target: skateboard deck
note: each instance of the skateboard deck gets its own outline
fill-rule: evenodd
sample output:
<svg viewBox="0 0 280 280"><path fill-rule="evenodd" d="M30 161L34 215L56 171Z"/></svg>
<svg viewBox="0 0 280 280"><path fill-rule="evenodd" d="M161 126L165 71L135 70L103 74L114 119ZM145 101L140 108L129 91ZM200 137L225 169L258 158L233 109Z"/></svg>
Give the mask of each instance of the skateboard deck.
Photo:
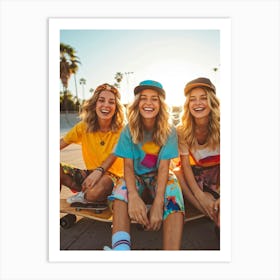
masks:
<svg viewBox="0 0 280 280"><path fill-rule="evenodd" d="M187 222L205 217L206 216L197 209L189 203L187 204L185 204L185 216L184 220L185 224Z"/></svg>
<svg viewBox="0 0 280 280"><path fill-rule="evenodd" d="M112 223L113 214L111 209L108 205L104 204L97 203L87 205L87 207L84 207L84 204L76 203L71 204L67 203L66 199L60 199L60 213L65 214L60 220L60 224L62 228L70 228L76 221L77 216L103 222ZM189 204L186 204L186 212L184 220L185 223L194 220L195 220L206 216ZM148 209L149 207L152 205L148 205ZM91 206L91 208L88 207Z"/></svg>
<svg viewBox="0 0 280 280"><path fill-rule="evenodd" d="M79 217L87 218L103 222L112 222L112 213L110 208L108 205L100 204L95 205L95 207L89 207L90 205L86 206L85 208L83 204L78 203L72 204L67 203L66 199L60 199L60 213L66 214L65 216L61 217L60 221L60 225L64 228L70 228L76 221L76 216L81 216Z"/></svg>
<svg viewBox="0 0 280 280"><path fill-rule="evenodd" d="M76 208L78 211L83 209L92 210L96 213L100 213L106 209L108 208L108 207L107 203L99 203L91 202L84 204L86 203L77 202L75 202L69 205L71 206L69 207Z"/></svg>

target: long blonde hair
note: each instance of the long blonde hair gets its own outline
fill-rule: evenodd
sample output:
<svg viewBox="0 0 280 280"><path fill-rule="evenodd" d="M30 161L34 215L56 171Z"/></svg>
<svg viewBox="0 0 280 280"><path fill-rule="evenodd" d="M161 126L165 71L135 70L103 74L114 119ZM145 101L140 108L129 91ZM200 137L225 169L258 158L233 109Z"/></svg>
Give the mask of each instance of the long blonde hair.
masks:
<svg viewBox="0 0 280 280"><path fill-rule="evenodd" d="M220 104L219 100L215 94L213 90L206 87L201 87L206 93L208 102L210 109L208 130L208 134L207 143L209 148L214 149L220 146ZM185 144L190 148L195 148L196 141L195 132L195 123L194 118L191 114L189 108L190 90L189 94L187 94L183 109L183 112L181 117L181 121L177 128L178 133L180 136L181 141Z"/></svg>
<svg viewBox="0 0 280 280"><path fill-rule="evenodd" d="M159 92L160 107L158 115L156 117L155 126L153 131L152 138L153 142L160 146L165 144L171 131L171 125L169 112L169 108L165 101L164 97ZM139 106L141 92L137 93L133 102L127 109L128 115L128 120L130 132L132 136L132 141L136 144L143 141L144 137L144 128L142 120L142 117L140 113Z"/></svg>
<svg viewBox="0 0 280 280"><path fill-rule="evenodd" d="M114 132L118 131L118 130L124 126L125 119L123 106L120 101L120 94L117 88L113 87L113 86L106 83L97 87L92 97L86 101L85 102L82 107L81 110L80 116L81 120L85 122L87 126L87 132L95 132L99 130L100 129L98 121L98 117L96 111L96 104L98 99L101 92L105 90L112 92L114 94L116 103L116 110L114 115L111 121L111 130Z"/></svg>

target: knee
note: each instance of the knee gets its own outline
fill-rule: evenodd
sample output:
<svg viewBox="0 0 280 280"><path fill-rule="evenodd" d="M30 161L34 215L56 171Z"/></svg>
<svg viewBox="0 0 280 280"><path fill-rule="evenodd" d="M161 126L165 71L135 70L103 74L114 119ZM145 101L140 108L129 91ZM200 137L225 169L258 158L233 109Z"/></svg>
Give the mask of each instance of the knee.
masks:
<svg viewBox="0 0 280 280"><path fill-rule="evenodd" d="M91 191L88 191L85 195L86 200L91 201L96 201L98 200L100 196L100 192L96 191L92 189Z"/></svg>
<svg viewBox="0 0 280 280"><path fill-rule="evenodd" d="M93 188L85 194L85 198L89 201L101 201L106 200L108 195L109 195L104 188L101 188L97 186L96 186Z"/></svg>

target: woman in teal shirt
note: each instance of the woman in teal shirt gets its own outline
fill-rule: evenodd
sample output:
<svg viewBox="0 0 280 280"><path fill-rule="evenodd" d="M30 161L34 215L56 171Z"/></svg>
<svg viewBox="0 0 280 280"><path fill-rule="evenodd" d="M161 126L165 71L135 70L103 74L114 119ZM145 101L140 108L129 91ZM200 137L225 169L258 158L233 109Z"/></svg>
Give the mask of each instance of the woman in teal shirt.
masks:
<svg viewBox="0 0 280 280"><path fill-rule="evenodd" d="M120 179L116 186L114 187L113 192L109 199L113 200L113 223L112 250L130 250L131 246L130 241L130 221L133 220L142 225L148 230L152 230L159 231L163 222L163 249L170 250L179 250L181 245L182 232L183 228L184 204L182 193L175 176L169 169L170 159L178 157L178 143L176 131L169 121L169 116L168 107L165 101L165 92L161 84L150 80L142 81L134 90L135 100L128 109L128 125L124 128L114 153L116 156L124 158L124 178ZM148 188L153 198L153 202L148 214L147 208L141 197L145 188Z"/></svg>

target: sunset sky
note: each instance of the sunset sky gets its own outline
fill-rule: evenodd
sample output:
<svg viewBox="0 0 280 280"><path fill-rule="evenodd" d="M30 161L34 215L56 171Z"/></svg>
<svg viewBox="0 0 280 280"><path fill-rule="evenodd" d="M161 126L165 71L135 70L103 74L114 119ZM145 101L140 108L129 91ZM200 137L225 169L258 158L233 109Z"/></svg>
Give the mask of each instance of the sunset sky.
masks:
<svg viewBox="0 0 280 280"><path fill-rule="evenodd" d="M217 88L219 87L219 71L215 72L213 69L220 66L220 30L214 30L135 30L64 30L60 30L60 42L71 45L75 50L81 62L76 77L79 98L89 98L91 94L89 91L91 87L94 89L99 85L106 82L113 84L117 81L114 79L116 72L122 72L124 76L120 89L122 97L122 102L127 103L133 99L133 88L143 80L150 79L159 81L163 86L167 94L167 100L170 105L178 105L182 104L184 99L183 90L186 83L195 78L202 76L210 78ZM75 96L75 85L73 75L69 82L69 89ZM79 82L81 78L86 79L86 84L83 89Z"/></svg>

